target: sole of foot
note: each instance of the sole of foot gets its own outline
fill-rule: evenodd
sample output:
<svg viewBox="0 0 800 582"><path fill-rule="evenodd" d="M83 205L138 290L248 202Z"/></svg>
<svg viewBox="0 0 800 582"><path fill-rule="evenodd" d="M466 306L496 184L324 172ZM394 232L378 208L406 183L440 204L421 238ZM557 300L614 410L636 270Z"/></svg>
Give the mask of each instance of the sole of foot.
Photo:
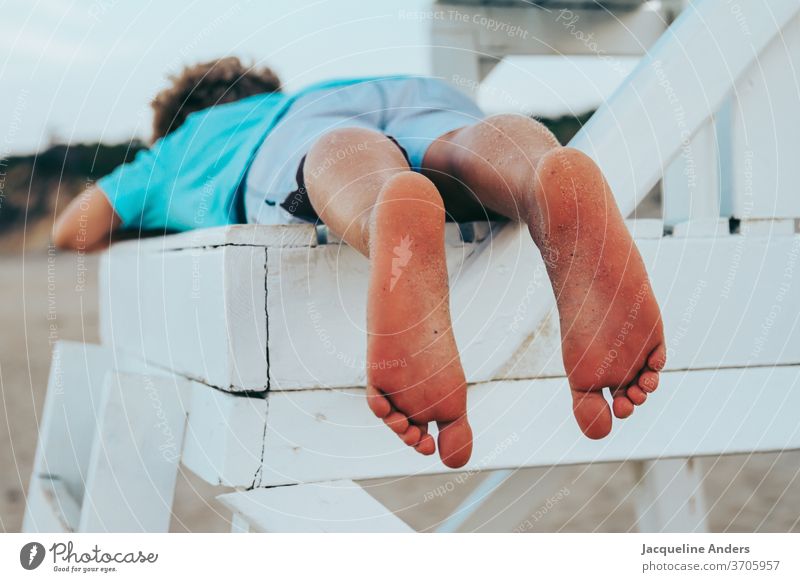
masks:
<svg viewBox="0 0 800 582"><path fill-rule="evenodd" d="M371 265L367 312L368 341L367 352L367 398L371 410L408 445L425 455L434 454L436 446L427 428L430 421L438 424L438 451L444 464L452 468L461 467L470 459L472 447L472 432L466 416L466 381L453 334L449 308L449 293L444 244L445 215L442 200L434 185L419 173L405 172L392 177L384 187L372 212L370 227L370 255Z"/></svg>
<svg viewBox="0 0 800 582"><path fill-rule="evenodd" d="M529 229L545 260L557 302L562 339L562 354L573 398L573 411L579 426L587 437L597 439L607 436L612 428L612 411L617 418L629 417L658 386L660 372L665 366L666 353L661 315L642 259L620 213L609 187L596 164L582 152L567 148L559 148L545 155L538 164L529 224ZM603 394L606 387L614 400L611 408Z"/></svg>

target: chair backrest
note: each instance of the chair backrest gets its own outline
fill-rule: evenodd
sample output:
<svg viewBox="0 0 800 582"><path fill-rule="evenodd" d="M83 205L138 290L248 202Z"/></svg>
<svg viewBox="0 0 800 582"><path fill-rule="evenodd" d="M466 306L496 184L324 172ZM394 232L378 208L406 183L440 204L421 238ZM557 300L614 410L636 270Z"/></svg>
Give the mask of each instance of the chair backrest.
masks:
<svg viewBox="0 0 800 582"><path fill-rule="evenodd" d="M666 168L698 133L714 119L729 97L734 100L731 123L744 125L733 132L761 125L777 129L797 115L798 80L792 69L778 69L781 65L790 67L798 52L790 48L798 42L800 34L800 4L794 0L755 0L733 6L720 0L706 0L689 5L619 89L596 113L570 144L592 156L602 168L624 215L630 214L663 175ZM779 163L773 133L771 142L757 144L767 149L762 158L772 157ZM772 113L765 118L765 105ZM799 198L792 213L800 204ZM735 211L741 203L732 206ZM781 166L797 166L790 163Z"/></svg>

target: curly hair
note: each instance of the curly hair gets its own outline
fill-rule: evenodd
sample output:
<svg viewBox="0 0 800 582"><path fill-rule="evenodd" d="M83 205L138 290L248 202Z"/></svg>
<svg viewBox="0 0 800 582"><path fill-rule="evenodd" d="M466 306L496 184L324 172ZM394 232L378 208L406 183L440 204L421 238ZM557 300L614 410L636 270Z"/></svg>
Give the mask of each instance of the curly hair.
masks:
<svg viewBox="0 0 800 582"><path fill-rule="evenodd" d="M235 101L257 94L281 91L281 83L277 75L269 68L245 67L237 57L226 57L185 67L179 75L170 75L171 86L158 93L150 104L154 111L152 142L154 142L180 127L190 113L216 105Z"/></svg>

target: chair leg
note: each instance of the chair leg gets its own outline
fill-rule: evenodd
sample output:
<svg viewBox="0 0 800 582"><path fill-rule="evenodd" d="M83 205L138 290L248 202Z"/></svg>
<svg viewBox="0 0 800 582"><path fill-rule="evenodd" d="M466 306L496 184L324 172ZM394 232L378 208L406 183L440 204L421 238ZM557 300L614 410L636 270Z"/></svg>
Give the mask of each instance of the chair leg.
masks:
<svg viewBox="0 0 800 582"><path fill-rule="evenodd" d="M155 375L144 370L140 373L109 372L106 377L104 401L99 419L96 438L92 450L79 526L80 532L168 532L172 509L172 505L186 422L185 401L189 383L183 379L172 376Z"/></svg>
<svg viewBox="0 0 800 582"><path fill-rule="evenodd" d="M690 459L669 459L653 461L635 462L634 468L638 474L637 490L635 494L638 518L637 523L640 532L670 532L679 533L708 531L707 518L707 510L702 489L702 475L695 460Z"/></svg>
<svg viewBox="0 0 800 582"><path fill-rule="evenodd" d="M97 345L61 341L54 346L47 391L39 431L39 435L22 528L23 532L72 532L79 526L77 517L84 492L84 487L102 394L104 378L112 362L109 351Z"/></svg>

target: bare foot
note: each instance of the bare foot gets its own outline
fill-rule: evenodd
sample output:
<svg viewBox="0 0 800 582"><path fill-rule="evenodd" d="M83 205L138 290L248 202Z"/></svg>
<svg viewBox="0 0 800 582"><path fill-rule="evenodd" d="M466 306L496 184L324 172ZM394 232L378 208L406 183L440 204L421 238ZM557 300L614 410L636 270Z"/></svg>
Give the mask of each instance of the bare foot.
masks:
<svg viewBox="0 0 800 582"><path fill-rule="evenodd" d="M426 456L435 452L434 440L428 432L428 423L435 420L439 426L438 446L442 461L451 468L462 467L471 457L472 433L466 417L466 383L451 326L448 283L444 245L444 212L442 200L434 185L420 174L406 172L393 177L384 187L373 210L370 226L370 250L371 268L368 302L367 394L369 406L407 444Z"/></svg>
<svg viewBox="0 0 800 582"><path fill-rule="evenodd" d="M658 386L659 372L665 366L666 354L661 317L642 259L618 209L606 181L592 160L577 150L559 148L543 156L537 168L535 194L529 218L529 228L545 259L557 302L561 327L563 359L573 396L573 409L577 422L586 436L595 439L602 438L610 432L612 423L611 412L602 391L606 386L612 391L614 416L627 418Z"/></svg>

